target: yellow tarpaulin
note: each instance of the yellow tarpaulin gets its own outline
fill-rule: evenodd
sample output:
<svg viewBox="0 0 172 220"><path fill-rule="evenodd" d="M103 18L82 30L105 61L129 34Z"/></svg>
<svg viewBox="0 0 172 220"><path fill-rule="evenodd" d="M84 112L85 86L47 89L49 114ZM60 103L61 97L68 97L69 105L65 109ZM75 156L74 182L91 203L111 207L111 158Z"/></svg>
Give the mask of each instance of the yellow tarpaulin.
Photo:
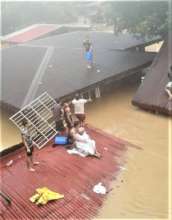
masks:
<svg viewBox="0 0 172 220"><path fill-rule="evenodd" d="M62 199L60 198L64 198L64 195L60 194L56 192L54 192L50 190L46 187L41 187L43 188L37 188L36 191L37 193L33 195L30 199L30 201L38 205L40 204L42 205L47 204L48 201Z"/></svg>

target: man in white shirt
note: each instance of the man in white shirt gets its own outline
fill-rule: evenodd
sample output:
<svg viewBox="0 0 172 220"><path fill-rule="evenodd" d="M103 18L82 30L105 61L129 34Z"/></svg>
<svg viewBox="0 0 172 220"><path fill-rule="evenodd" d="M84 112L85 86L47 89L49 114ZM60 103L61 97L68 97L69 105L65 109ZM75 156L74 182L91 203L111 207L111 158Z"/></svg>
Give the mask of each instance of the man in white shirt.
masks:
<svg viewBox="0 0 172 220"><path fill-rule="evenodd" d="M80 98L78 93L72 101L73 106L74 104L74 113L76 117L77 117L80 122L81 126L83 126L86 118L84 107L85 103L89 102L90 101L92 100L90 99L88 99Z"/></svg>

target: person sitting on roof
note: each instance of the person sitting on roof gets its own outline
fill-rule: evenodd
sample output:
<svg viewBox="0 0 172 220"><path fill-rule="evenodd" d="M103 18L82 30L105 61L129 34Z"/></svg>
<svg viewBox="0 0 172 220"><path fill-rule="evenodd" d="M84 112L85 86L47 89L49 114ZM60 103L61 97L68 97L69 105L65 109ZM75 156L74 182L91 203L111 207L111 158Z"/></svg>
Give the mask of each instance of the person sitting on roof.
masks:
<svg viewBox="0 0 172 220"><path fill-rule="evenodd" d="M166 93L167 92L169 99L170 100L172 100L172 64L169 69L168 75L169 81L166 86L165 89Z"/></svg>
<svg viewBox="0 0 172 220"><path fill-rule="evenodd" d="M89 39L87 39L83 41L83 45L85 49L85 57L87 61L87 68L90 69L92 68L93 64L93 51L92 44Z"/></svg>
<svg viewBox="0 0 172 220"><path fill-rule="evenodd" d="M97 152L96 148L96 144L94 140L92 140L86 132L84 128L85 127L80 127L74 137L75 139L75 143L76 147L83 155L84 156L94 156L98 158L100 158L100 153Z"/></svg>
<svg viewBox="0 0 172 220"><path fill-rule="evenodd" d="M28 127L29 125L27 120L25 119L23 119L22 123L22 127L21 131L22 141L24 145L26 150L27 159L26 163L27 161L27 166L29 170L33 172L34 171L36 170L31 166L35 165L37 165L40 163L38 162L33 162L33 150L34 150L33 146L33 142L29 131L29 127Z"/></svg>
<svg viewBox="0 0 172 220"><path fill-rule="evenodd" d="M77 122L76 121L74 127L71 131L71 136L73 140L74 146L75 147L71 150L68 150L68 153L72 154L76 154L81 156L84 157L89 156L93 156L97 158L101 158L100 153L97 152L96 148L96 144L94 140L92 140L86 132L84 128L85 127L80 127L80 124Z"/></svg>

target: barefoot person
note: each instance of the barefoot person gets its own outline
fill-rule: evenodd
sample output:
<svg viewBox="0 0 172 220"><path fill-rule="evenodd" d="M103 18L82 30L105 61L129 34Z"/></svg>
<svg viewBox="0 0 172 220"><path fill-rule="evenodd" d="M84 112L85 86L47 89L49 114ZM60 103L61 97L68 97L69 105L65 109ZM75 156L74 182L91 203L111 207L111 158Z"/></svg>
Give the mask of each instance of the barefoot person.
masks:
<svg viewBox="0 0 172 220"><path fill-rule="evenodd" d="M64 103L64 119L66 124L67 132L68 136L69 134L71 129L73 128L74 124L74 123L72 115L71 110L68 103Z"/></svg>
<svg viewBox="0 0 172 220"><path fill-rule="evenodd" d="M90 99L88 99L80 98L79 94L76 94L75 98L72 101L72 103L74 107L74 113L76 117L77 117L80 122L80 125L83 126L84 126L84 123L86 118L84 106L85 104L86 103L92 100Z"/></svg>
<svg viewBox="0 0 172 220"><path fill-rule="evenodd" d="M85 49L85 58L87 61L87 68L90 69L93 67L93 49L92 44L89 39L88 37L87 39L83 41L83 45Z"/></svg>
<svg viewBox="0 0 172 220"><path fill-rule="evenodd" d="M88 134L86 132L84 128L85 127L80 127L74 137L75 139L76 148L79 149L84 156L93 156L99 158L100 158L100 153L98 152L96 148L96 144L94 140L90 138Z"/></svg>
<svg viewBox="0 0 172 220"><path fill-rule="evenodd" d="M82 157L93 156L97 158L100 158L101 156L99 152L98 152L96 148L96 144L94 140L92 140L86 132L84 128L79 126L81 125L77 122L75 122L74 126L71 130L71 132L70 134L72 138L74 144L74 148L72 150L68 150L68 153L71 154L76 154Z"/></svg>
<svg viewBox="0 0 172 220"><path fill-rule="evenodd" d="M33 162L33 149L34 151L32 139L30 135L28 127L28 123L27 120L24 119L22 122L22 127L21 131L22 141L24 145L26 150L27 160L26 159L27 166L30 171L34 172L36 170L33 167L33 165L37 165L40 163L38 162Z"/></svg>
<svg viewBox="0 0 172 220"><path fill-rule="evenodd" d="M56 127L56 131L61 132L63 132L65 130L64 119L64 111L60 101L59 101L54 105L53 110L53 115Z"/></svg>

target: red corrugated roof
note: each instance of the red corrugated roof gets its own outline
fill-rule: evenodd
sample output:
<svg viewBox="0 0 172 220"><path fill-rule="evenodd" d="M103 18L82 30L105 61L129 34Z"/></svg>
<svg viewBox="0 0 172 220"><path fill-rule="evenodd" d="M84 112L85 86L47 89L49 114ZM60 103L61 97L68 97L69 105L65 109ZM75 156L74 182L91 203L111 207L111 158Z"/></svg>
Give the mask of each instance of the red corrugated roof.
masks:
<svg viewBox="0 0 172 220"><path fill-rule="evenodd" d="M15 34L12 36L7 37L6 40L7 41L13 43L22 43L30 41L38 38L39 37L51 32L52 31L53 31L57 29L57 25L36 25L38 26L33 26L33 28L31 28L25 31L21 32L19 32Z"/></svg>
<svg viewBox="0 0 172 220"><path fill-rule="evenodd" d="M120 170L120 166L124 163L122 157L127 149L126 142L123 141L105 134L106 133L90 128L88 131L92 138L96 140L97 146L102 155L101 160L89 157L87 158L82 158L78 156L69 155L63 147L58 147L54 148L50 145L35 153L36 156L41 163L37 168L35 173L32 173L27 170L24 158L25 158L25 153L23 149L21 149L2 159L1 167L2 191L10 196L12 200L11 207L8 207L5 211L3 208L3 217L7 220L18 219L22 220L31 219L83 219L89 219L95 216L102 205L105 196L95 194L92 190L93 186L99 182L103 182L107 186L109 186L110 181L115 178ZM51 202L44 206L38 207L30 202L29 199L34 193L36 188L45 186L64 195L64 199L57 201ZM10 160L14 161L12 166L7 168L5 165Z"/></svg>

